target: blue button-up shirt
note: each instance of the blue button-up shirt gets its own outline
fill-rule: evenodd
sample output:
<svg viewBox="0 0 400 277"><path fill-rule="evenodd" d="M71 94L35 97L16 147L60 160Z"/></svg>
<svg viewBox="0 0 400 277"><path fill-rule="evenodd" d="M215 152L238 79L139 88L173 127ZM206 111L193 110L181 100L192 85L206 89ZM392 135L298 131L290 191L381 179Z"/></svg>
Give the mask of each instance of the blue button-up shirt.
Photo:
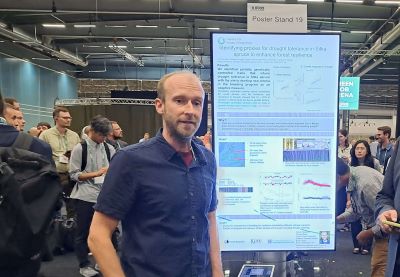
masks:
<svg viewBox="0 0 400 277"><path fill-rule="evenodd" d="M207 215L216 209L217 202L216 195L216 165L214 155L201 145L192 142L194 159L190 166L186 167L181 157L167 142L160 131L156 136L148 141L121 149L113 158L95 208L98 211L111 217L122 221L123 235L121 247L121 263L126 275L130 277L136 276L145 277L160 277L211 276L211 268L209 256L210 244Z"/></svg>

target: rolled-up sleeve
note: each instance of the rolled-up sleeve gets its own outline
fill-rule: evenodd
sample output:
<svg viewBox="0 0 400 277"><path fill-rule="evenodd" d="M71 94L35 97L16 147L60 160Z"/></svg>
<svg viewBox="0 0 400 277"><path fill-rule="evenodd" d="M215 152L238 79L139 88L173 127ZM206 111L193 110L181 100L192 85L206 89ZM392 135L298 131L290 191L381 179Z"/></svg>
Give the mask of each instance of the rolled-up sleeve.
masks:
<svg viewBox="0 0 400 277"><path fill-rule="evenodd" d="M77 182L79 181L78 177L79 177L82 172L81 173L82 155L82 146L79 142L79 144L75 145L71 153L71 155L69 163L69 174L71 179Z"/></svg>

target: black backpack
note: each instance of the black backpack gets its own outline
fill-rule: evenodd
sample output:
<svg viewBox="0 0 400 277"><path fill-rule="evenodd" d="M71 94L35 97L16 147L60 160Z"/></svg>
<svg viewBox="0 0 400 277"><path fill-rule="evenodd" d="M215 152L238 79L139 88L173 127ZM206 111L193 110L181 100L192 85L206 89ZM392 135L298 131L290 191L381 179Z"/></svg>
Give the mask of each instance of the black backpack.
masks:
<svg viewBox="0 0 400 277"><path fill-rule="evenodd" d="M33 140L33 138L26 134L20 133L14 143L11 147L0 147L0 268L5 267L15 267L27 261L31 257L39 253L45 242L45 232L50 222L61 192L61 188L60 181L53 163L41 155L28 150Z"/></svg>
<svg viewBox="0 0 400 277"><path fill-rule="evenodd" d="M82 148L81 171L84 171L86 167L87 163L87 152L88 152L87 148L87 144L86 140L82 140L81 144ZM105 148L107 159L109 163L111 158L110 155L110 150L106 142L103 143L103 144Z"/></svg>

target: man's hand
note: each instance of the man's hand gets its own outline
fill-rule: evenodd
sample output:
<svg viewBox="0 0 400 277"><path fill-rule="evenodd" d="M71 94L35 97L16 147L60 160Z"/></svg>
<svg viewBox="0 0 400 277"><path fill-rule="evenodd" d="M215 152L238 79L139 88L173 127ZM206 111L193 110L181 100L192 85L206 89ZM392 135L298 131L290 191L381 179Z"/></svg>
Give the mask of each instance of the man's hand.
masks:
<svg viewBox="0 0 400 277"><path fill-rule="evenodd" d="M108 168L109 167L104 167L100 168L97 172L97 176L99 177L103 175L107 172Z"/></svg>
<svg viewBox="0 0 400 277"><path fill-rule="evenodd" d="M397 222L397 211L393 209L384 212L379 215L377 219L377 222L380 227L381 230L387 233L389 233L394 232L396 228L393 227L382 222L386 220L388 221ZM395 231L398 232L398 230Z"/></svg>
<svg viewBox="0 0 400 277"><path fill-rule="evenodd" d="M340 215L336 217L337 223L346 223L346 220L344 216Z"/></svg>
<svg viewBox="0 0 400 277"><path fill-rule="evenodd" d="M356 238L357 238L358 242L362 245L367 245L369 241L371 241L374 235L372 229L366 229L368 230L364 230L359 233Z"/></svg>

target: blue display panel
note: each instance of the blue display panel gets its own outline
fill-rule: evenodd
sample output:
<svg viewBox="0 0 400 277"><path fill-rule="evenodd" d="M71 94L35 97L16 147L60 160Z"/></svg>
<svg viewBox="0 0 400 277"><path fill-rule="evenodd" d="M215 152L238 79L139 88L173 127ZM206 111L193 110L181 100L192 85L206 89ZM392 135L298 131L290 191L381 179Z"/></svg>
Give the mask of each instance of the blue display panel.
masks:
<svg viewBox="0 0 400 277"><path fill-rule="evenodd" d="M319 35L305 34L212 33L212 77L214 150L218 167L217 186L219 202L217 213L221 247L223 251L321 250L331 250L335 248L335 213L336 151L337 139L340 36L336 34Z"/></svg>

